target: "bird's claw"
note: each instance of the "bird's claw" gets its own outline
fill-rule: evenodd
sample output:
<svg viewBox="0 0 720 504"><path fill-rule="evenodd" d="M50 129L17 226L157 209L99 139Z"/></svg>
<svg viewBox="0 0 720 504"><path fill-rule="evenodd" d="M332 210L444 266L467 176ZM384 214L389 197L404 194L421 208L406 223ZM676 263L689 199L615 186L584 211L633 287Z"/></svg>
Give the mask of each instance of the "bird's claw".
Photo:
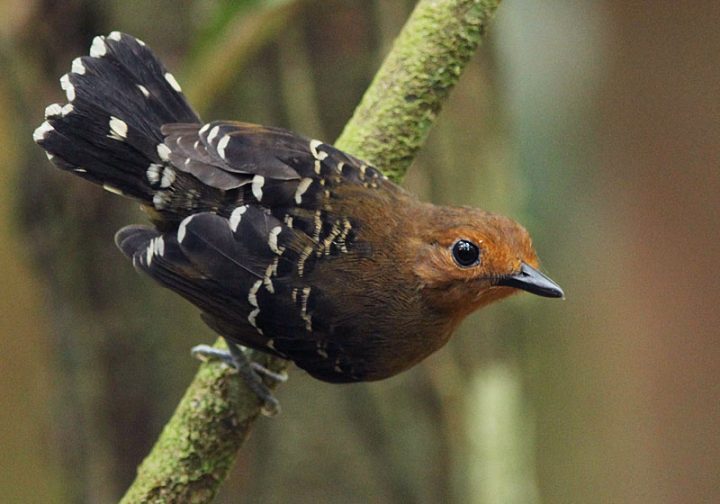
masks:
<svg viewBox="0 0 720 504"><path fill-rule="evenodd" d="M209 345L197 345L191 349L192 356L204 362L215 360L219 360L239 374L249 389L253 391L261 402L261 413L266 416L275 416L280 410L279 402L262 380L262 376L276 383L281 383L287 381L287 375L283 373L277 373L270 370L258 363L251 361L242 349L233 342L227 340L228 350L219 349Z"/></svg>

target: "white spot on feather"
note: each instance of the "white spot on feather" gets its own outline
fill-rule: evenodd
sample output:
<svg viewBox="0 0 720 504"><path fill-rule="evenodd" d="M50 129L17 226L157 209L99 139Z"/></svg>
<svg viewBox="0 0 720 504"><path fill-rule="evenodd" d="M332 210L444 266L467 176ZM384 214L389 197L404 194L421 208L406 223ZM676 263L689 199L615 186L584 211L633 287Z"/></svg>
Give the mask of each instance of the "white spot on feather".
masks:
<svg viewBox="0 0 720 504"><path fill-rule="evenodd" d="M302 277L304 273L304 269L305 263L310 256L312 254L313 250L312 246L308 246L303 249L300 255L297 266L298 268L298 276Z"/></svg>
<svg viewBox="0 0 720 504"><path fill-rule="evenodd" d="M277 262L279 258L277 256L272 263L267 267L263 279L263 283L265 286L267 291L271 294L275 293L273 284L271 279L277 268Z"/></svg>
<svg viewBox="0 0 720 504"><path fill-rule="evenodd" d="M248 301L250 305L257 308L259 307L257 298L257 294L259 290L263 283L263 280L257 280L253 285L250 290L248 294Z"/></svg>
<svg viewBox="0 0 720 504"><path fill-rule="evenodd" d="M161 143L157 145L157 153L161 160L165 161L169 161L169 156L171 152L171 150L165 144Z"/></svg>
<svg viewBox="0 0 720 504"><path fill-rule="evenodd" d="M165 79L176 92L180 93L183 91L182 90L179 84L175 78L171 73L167 72L163 75Z"/></svg>
<svg viewBox="0 0 720 504"><path fill-rule="evenodd" d="M207 141L208 143L212 143L219 133L220 127L218 126L214 126L210 131L210 132L207 137ZM205 128L209 127L209 124L205 126Z"/></svg>
<svg viewBox="0 0 720 504"><path fill-rule="evenodd" d="M257 329L256 320L257 316L260 312L259 308L255 309L249 313L248 318L248 322L260 332L262 333L258 327Z"/></svg>
<svg viewBox="0 0 720 504"><path fill-rule="evenodd" d="M104 40L103 36L96 36L93 40L90 50L90 56L96 58L100 58L105 55L106 55L107 51L107 47Z"/></svg>
<svg viewBox="0 0 720 504"><path fill-rule="evenodd" d="M342 234L343 230L336 221L333 225L330 232L323 242L322 247L325 255L329 255L331 247L336 238Z"/></svg>
<svg viewBox="0 0 720 504"><path fill-rule="evenodd" d="M249 206L245 205L236 208L230 215L229 223L232 230L236 232L241 221L243 215L247 210Z"/></svg>
<svg viewBox="0 0 720 504"><path fill-rule="evenodd" d="M262 199L263 195L263 188L265 181L265 177L259 175L255 175L252 180L251 189L253 195L259 203Z"/></svg>
<svg viewBox="0 0 720 504"><path fill-rule="evenodd" d="M67 103L69 104L64 105L61 110L61 115L64 116L65 116L71 113L74 109L73 105L71 103Z"/></svg>
<svg viewBox="0 0 720 504"><path fill-rule="evenodd" d="M75 89L73 85L70 81L68 74L64 74L60 79L61 88L65 91L68 101L71 102L75 99L76 95L75 93Z"/></svg>
<svg viewBox="0 0 720 504"><path fill-rule="evenodd" d="M311 287L306 287L302 289L300 304L301 302L301 318L305 321L306 325L306 330L311 333L312 330L312 317L307 312L307 305L309 296L311 291Z"/></svg>
<svg viewBox="0 0 720 504"><path fill-rule="evenodd" d="M148 266L150 266L154 257L158 256L162 256L164 253L164 241L162 236L158 236L160 237L153 238L148 244L145 251L146 255L145 259Z"/></svg>
<svg viewBox="0 0 720 504"><path fill-rule="evenodd" d="M118 31L113 31L106 37L109 39L117 41L120 41L122 37L122 34Z"/></svg>
<svg viewBox="0 0 720 504"><path fill-rule="evenodd" d="M162 236L160 236L152 240L153 246L153 254L157 256L161 256L164 255L164 241Z"/></svg>
<svg viewBox="0 0 720 504"><path fill-rule="evenodd" d="M86 73L86 68L83 63L80 57L76 57L72 62L71 68L71 72L77 74L82 75Z"/></svg>
<svg viewBox="0 0 720 504"><path fill-rule="evenodd" d="M127 123L116 117L110 115L109 125L110 131L107 137L120 141L124 141L127 137L128 127Z"/></svg>
<svg viewBox="0 0 720 504"><path fill-rule="evenodd" d="M321 172L321 161L325 159L328 155L328 152L319 151L318 148L324 143L320 141L314 139L310 141L309 147L312 154L315 159L314 168L315 173L319 175Z"/></svg>
<svg viewBox="0 0 720 504"><path fill-rule="evenodd" d="M151 163L148 168L146 172L146 176L149 182L154 185L158 183L160 180L163 167L161 164Z"/></svg>
<svg viewBox="0 0 720 504"><path fill-rule="evenodd" d="M145 98L149 98L150 97L150 93L148 89L144 86L141 84L137 84L136 87L141 91Z"/></svg>
<svg viewBox="0 0 720 504"><path fill-rule="evenodd" d="M33 137L34 141L38 142L44 139L47 133L54 130L53 126L49 122L45 121L39 127L34 130Z"/></svg>
<svg viewBox="0 0 720 504"><path fill-rule="evenodd" d="M50 105L48 105L45 110L45 118L48 119L57 117L61 115L62 115L62 106L56 103Z"/></svg>
<svg viewBox="0 0 720 504"><path fill-rule="evenodd" d="M268 245L275 254L280 255L285 251L284 247L278 247L278 236L282 230L282 226L275 226L270 230L268 240Z"/></svg>
<svg viewBox="0 0 720 504"><path fill-rule="evenodd" d="M345 218L343 220L343 229L341 233L337 238L337 242L340 248L343 253L348 253L347 242L347 237L349 233L352 229L352 225L349 219Z"/></svg>
<svg viewBox="0 0 720 504"><path fill-rule="evenodd" d="M319 239L322 227L322 210L316 210L314 217L314 222L313 241L317 242Z"/></svg>
<svg viewBox="0 0 720 504"><path fill-rule="evenodd" d="M210 123L206 123L201 129L200 127L199 134L205 134L205 133L210 126Z"/></svg>
<svg viewBox="0 0 720 504"><path fill-rule="evenodd" d="M300 182L295 192L294 197L296 204L301 204L302 200L302 195L305 193L312 183L312 178L303 178Z"/></svg>
<svg viewBox="0 0 720 504"><path fill-rule="evenodd" d="M160 181L160 188L167 188L171 186L174 182L176 178L176 171L169 167L166 167L163 172L162 177Z"/></svg>
<svg viewBox="0 0 720 504"><path fill-rule="evenodd" d="M310 141L309 147L313 157L319 160L324 160L328 156L328 152L318 151L318 147L324 143L320 141L314 139Z"/></svg>
<svg viewBox="0 0 720 504"><path fill-rule="evenodd" d="M166 191L156 193L153 197L153 204L156 209L161 210L166 207L170 200L170 196Z"/></svg>
<svg viewBox="0 0 720 504"><path fill-rule="evenodd" d="M309 295L311 291L311 287L305 287L302 289L301 298L301 311L304 315L305 314L307 309L307 302Z"/></svg>
<svg viewBox="0 0 720 504"><path fill-rule="evenodd" d="M221 158L225 159L225 150L230 140L230 135L224 135L220 140L217 145L217 151ZM212 135L212 130L211 133Z"/></svg>
<svg viewBox="0 0 720 504"><path fill-rule="evenodd" d="M185 238L186 234L186 228L189 223L194 217L194 215L191 215L184 219L180 224L178 228L177 235L177 239L179 243L182 243Z"/></svg>

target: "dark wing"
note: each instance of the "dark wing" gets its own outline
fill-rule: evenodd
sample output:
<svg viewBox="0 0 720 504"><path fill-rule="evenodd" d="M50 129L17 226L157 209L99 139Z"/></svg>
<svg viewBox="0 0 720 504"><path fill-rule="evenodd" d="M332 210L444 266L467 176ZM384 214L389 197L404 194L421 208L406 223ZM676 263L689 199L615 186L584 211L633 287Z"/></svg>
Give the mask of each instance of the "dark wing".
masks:
<svg viewBox="0 0 720 504"><path fill-rule="evenodd" d="M353 381L362 379L362 371L349 364L335 332L344 324L339 321L338 299L332 299L323 289L321 272L344 254L357 259L367 254L368 248L357 239L358 223L332 205L335 192L344 184L358 184L374 190L390 184L377 170L326 144L301 137L284 130L242 123L215 122L201 127L194 124L171 124L163 127L169 162L175 169L189 175L218 190L223 196L213 211L192 214L184 218L175 231L161 234L144 228L133 227L122 230L117 239L120 248L133 259L134 265L167 287L181 294L203 310L203 319L216 331L243 344L290 359L317 377L329 381ZM168 188L168 202L174 202L183 195L172 183Z"/></svg>
<svg viewBox="0 0 720 504"><path fill-rule="evenodd" d="M320 377L339 381L356 379L356 372L344 365L334 332L348 316L339 314L342 300L330 299L314 272L334 269L339 256L365 257L368 249L358 238L359 223L339 207L337 192L350 185L371 189L392 188L376 170L328 145L283 130L242 123L214 122L203 126L187 102L177 82L141 40L114 31L106 37L95 37L89 55L74 60L70 72L60 79L68 102L47 107L46 120L32 135L57 166L115 192L142 201L159 229L134 226L119 231L116 242L137 268L202 308L205 320L220 333L248 345L286 356Z"/></svg>
<svg viewBox="0 0 720 504"><path fill-rule="evenodd" d="M231 211L234 206L246 203L257 204L273 209L280 207L298 207L314 209L322 206L322 200L332 188L342 183L356 183L376 188L385 178L378 170L343 152L317 140L308 139L281 128L266 127L248 123L215 121L202 126L195 124L165 124L162 129L169 162L178 170L192 175L208 186L229 192L221 210Z"/></svg>

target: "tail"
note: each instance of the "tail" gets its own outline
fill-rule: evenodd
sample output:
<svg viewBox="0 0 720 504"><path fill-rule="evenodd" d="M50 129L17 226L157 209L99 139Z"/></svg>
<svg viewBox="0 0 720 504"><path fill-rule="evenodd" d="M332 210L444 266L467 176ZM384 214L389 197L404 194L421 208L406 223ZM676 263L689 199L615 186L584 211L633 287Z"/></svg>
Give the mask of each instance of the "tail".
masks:
<svg viewBox="0 0 720 504"><path fill-rule="evenodd" d="M168 149L163 144L162 125L170 123L200 123L200 119L187 102L177 82L143 42L127 34L112 32L106 37L99 36L94 39L88 56L76 58L72 63L71 71L59 80L69 102L63 106L54 104L47 107L45 112L46 120L34 132L33 139L47 151L48 158L58 167L103 186L107 190L151 203L159 183L162 187L163 164L168 160Z"/></svg>

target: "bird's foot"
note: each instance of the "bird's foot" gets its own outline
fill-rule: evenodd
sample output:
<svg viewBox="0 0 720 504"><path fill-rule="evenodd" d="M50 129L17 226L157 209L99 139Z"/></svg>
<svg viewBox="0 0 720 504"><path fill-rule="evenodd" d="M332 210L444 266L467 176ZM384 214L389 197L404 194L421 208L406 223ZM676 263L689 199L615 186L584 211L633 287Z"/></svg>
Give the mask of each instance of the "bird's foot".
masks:
<svg viewBox="0 0 720 504"><path fill-rule="evenodd" d="M275 416L280 410L280 404L263 381L263 377L279 383L287 381L287 375L283 373L277 373L270 370L258 363L252 361L239 345L226 339L228 350L223 350L207 345L198 345L192 348L191 354L202 361L219 360L238 372L246 384L262 402L261 412L267 416Z"/></svg>

